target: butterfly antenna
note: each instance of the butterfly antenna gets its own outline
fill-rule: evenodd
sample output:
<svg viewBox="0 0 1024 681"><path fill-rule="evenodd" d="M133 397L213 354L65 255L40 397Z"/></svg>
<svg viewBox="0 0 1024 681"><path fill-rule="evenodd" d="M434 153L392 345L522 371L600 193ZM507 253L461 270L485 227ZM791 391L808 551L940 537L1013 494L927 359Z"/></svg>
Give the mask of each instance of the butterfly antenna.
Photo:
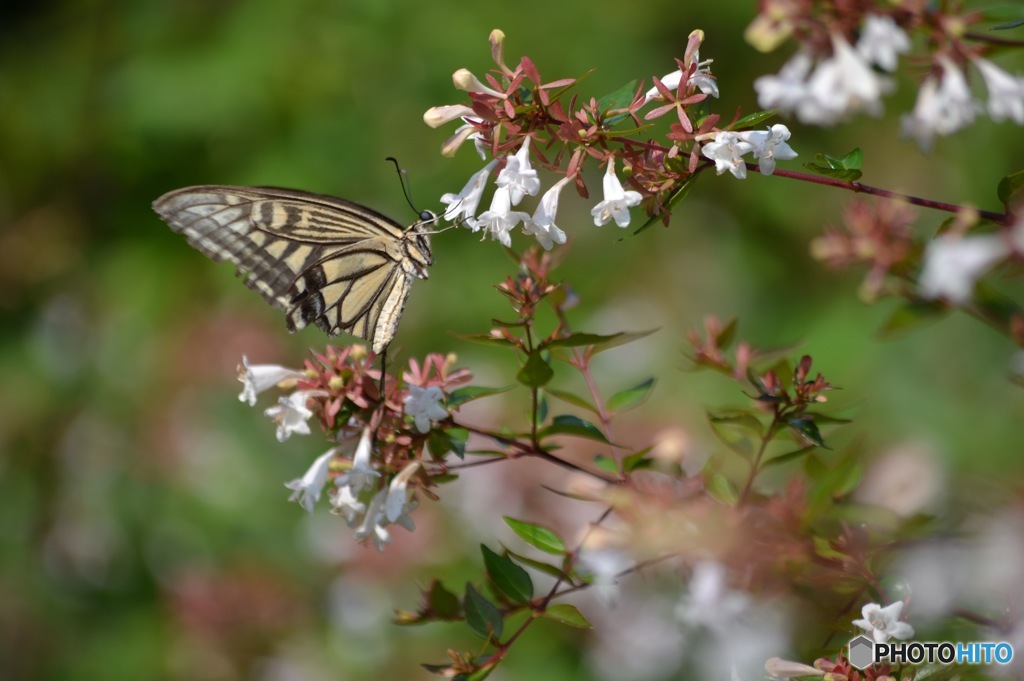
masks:
<svg viewBox="0 0 1024 681"><path fill-rule="evenodd" d="M405 169L401 168L397 160L393 157L387 157L386 160L392 162L395 166L400 178L400 182L406 199L408 203L414 212L419 213L421 212L416 207L411 197L411 189L407 171Z"/></svg>

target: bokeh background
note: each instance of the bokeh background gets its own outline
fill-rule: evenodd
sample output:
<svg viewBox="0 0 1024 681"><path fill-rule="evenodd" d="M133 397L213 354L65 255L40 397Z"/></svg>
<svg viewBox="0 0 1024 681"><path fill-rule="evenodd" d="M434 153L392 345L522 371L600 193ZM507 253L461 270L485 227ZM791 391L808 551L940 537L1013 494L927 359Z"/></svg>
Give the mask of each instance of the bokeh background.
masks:
<svg viewBox="0 0 1024 681"><path fill-rule="evenodd" d="M468 146L451 160L438 153L449 130L429 130L420 118L427 107L460 101L449 77L460 66L481 74L491 66L486 36L496 26L507 32L509 61L527 53L548 80L592 72L580 93L598 97L630 81L671 72L691 29L703 27L722 93L718 112L754 111L753 78L777 71L792 48L761 56L741 40L752 9L739 0L710 3L578 1L497 3L293 0L47 1L0 4L0 679L259 679L426 678L418 662L442 662L449 644L470 650L479 643L456 626L400 629L389 624L392 608L415 608L416 585L443 571L455 589L480 573L478 541L515 543L499 516L521 514L574 532L597 515L538 489L550 472L535 462L476 469L417 514L417 533L398 532L384 555L355 545L345 525L321 508L310 518L287 501L282 482L297 477L326 446L315 436L278 444L262 411L238 403L234 369L241 358L294 365L327 340L314 328L289 337L279 314L168 230L149 209L153 199L169 189L203 183L288 186L343 196L411 222L389 155L409 169L416 202L432 209L443 192L456 191L481 164ZM736 388L714 376L687 372L682 335L709 314L740 317L740 335L764 347L798 342L841 392L835 397L876 452L913 445L939 464L949 507L966 496L999 498L1019 478L1021 390L1005 380L1014 352L1004 339L962 316L890 341L876 336L893 303L866 306L856 299L860 273L831 273L809 257L808 245L851 196L781 178L706 176L668 227L620 240L628 232L592 226L587 202L565 193L560 223L572 238L559 273L581 296L572 318L578 329L603 333L659 327L657 335L603 356L597 378L608 393L658 376L652 401L621 424L620 437L636 447L668 440L698 459L715 448L702 408L743 402ZM925 157L898 136L898 113L912 106L915 82L905 74L883 117L821 131L790 124L800 160L864 148L866 183L996 210L995 184L1024 158L1020 129L982 121ZM398 337L399 358L454 351L485 385L509 384L513 363L490 348L466 344L449 333L482 333L507 310L492 286L515 269L500 247L460 231L435 238L431 280L416 285ZM542 625L525 639L496 678L672 678L656 635L634 636L621 656L608 653L615 639ZM521 422L524 393L511 393L476 415L490 424ZM596 621L629 620L629 607L611 616L589 602L583 610ZM919 233L931 234L944 216L922 214Z"/></svg>

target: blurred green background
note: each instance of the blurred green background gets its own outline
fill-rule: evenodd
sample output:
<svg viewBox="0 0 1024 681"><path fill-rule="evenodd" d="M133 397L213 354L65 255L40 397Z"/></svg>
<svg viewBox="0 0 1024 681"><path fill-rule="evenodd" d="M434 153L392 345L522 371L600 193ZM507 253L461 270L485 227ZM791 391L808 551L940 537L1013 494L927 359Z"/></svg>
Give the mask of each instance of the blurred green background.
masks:
<svg viewBox="0 0 1024 681"><path fill-rule="evenodd" d="M244 352L254 361L298 365L308 348L326 344L316 328L289 337L280 314L174 235L150 210L152 200L169 189L203 183L288 186L346 197L411 222L389 155L409 169L416 202L435 209L439 195L458 190L481 163L468 146L451 160L437 153L452 128L431 131L420 120L427 107L461 101L449 77L460 66L481 74L491 66L486 36L493 27L506 31L508 60L529 54L549 81L594 69L580 93L599 97L629 81L670 72L693 27L707 31L702 57L711 58L723 92L716 111L755 110L752 78L777 71L792 48L763 57L741 41L752 10L740 0L711 3L587 1L497 3L176 0L172 2L57 0L2 4L0 47L0 679L309 679L426 677L418 662L442 662L448 645L469 649L479 644L454 626L402 630L387 624L392 607L415 608L416 585L443 571L457 587L479 573L479 540L515 542L500 526L501 514L545 517L570 533L597 514L553 502L537 489L540 463L480 469L417 515L417 533L398 532L384 556L355 545L348 529L322 506L312 518L287 502L282 482L297 477L326 446L317 436L277 444L271 423L236 399L235 368ZM686 373L682 334L709 313L741 317L740 335L763 347L798 342L841 393L835 394L878 450L905 441L925 441L959 480L1012 482L1020 471L1020 391L1005 379L1014 352L1006 341L962 316L891 342L875 337L893 303L867 307L855 298L861 273L829 273L807 255L810 239L839 217L845 194L780 178L706 176L666 228L618 241L627 232L592 226L588 204L566 192L559 222L572 238L559 273L582 297L573 317L577 329L603 333L661 327L649 340L602 356L598 381L609 394L657 374L660 384L650 404L619 426L621 439L642 448L672 425L698 456L713 449L700 406L741 403L737 388L710 375ZM885 116L823 131L792 124L792 145L806 162L818 151L839 155L858 145L865 149L865 183L996 210L994 184L1024 158L1021 130L983 120L927 157L898 138L898 114L913 104L913 82L905 77ZM487 385L509 383L510 361L488 347L468 345L448 333L485 333L491 318L509 315L493 285L515 270L499 246L459 230L435 239L431 279L417 284L396 341L402 358L451 351ZM588 654L598 639L548 626L528 635L499 678L600 678L604 673ZM478 417L493 424L516 423L526 406L516 392ZM921 234L935 230L942 216L923 214ZM648 668L633 678L659 678L673 672Z"/></svg>

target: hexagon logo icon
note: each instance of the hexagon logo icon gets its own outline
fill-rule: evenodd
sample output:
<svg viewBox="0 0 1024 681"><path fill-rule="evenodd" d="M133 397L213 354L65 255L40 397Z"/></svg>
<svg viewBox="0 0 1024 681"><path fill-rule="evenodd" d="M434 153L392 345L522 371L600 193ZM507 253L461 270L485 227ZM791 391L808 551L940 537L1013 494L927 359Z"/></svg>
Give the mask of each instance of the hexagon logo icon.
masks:
<svg viewBox="0 0 1024 681"><path fill-rule="evenodd" d="M865 636L861 635L851 640L848 644L848 659L851 665L861 671L873 663L873 650L874 646L873 641Z"/></svg>

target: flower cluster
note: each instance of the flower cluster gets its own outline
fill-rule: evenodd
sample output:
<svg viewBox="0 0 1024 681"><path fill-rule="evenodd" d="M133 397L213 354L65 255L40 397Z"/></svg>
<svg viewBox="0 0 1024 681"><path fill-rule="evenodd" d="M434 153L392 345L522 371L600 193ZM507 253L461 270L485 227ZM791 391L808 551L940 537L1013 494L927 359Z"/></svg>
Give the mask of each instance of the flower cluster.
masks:
<svg viewBox="0 0 1024 681"><path fill-rule="evenodd" d="M399 524L412 531L414 527L410 514L418 503L416 491L432 485L426 464L445 455L446 451L424 451L430 437L436 435L435 441L454 446L442 427L450 415L443 402L455 388L471 380L468 370L454 368L454 356L429 355L422 365L412 359L400 382L374 369L375 356L359 344L343 348L332 347L306 361L304 371L273 365L251 365L245 357L238 376L244 387L239 399L254 406L258 394L275 387L290 391L264 412L277 424L277 439L283 442L293 435L310 435L309 421L315 417L335 445L316 458L303 476L285 484L293 492L289 500L298 502L307 512L312 512L329 482L332 512L344 518L360 541L372 541L380 551L391 540L388 525Z"/></svg>
<svg viewBox="0 0 1024 681"><path fill-rule="evenodd" d="M888 293L899 293L896 288L887 284L888 276L913 283L912 296L928 300L938 300L955 305L965 305L971 301L977 281L997 264L1011 258L1024 256L1024 221L1019 221L996 232L980 233L972 232L978 225L978 216L970 211L962 211L944 232L922 246L915 246L910 229L915 217L909 207L892 201L872 206L859 201L848 207L844 215L843 228L832 228L812 243L811 249L814 256L834 267L844 267L857 262L866 262L870 268L861 290L865 300L873 300Z"/></svg>
<svg viewBox="0 0 1024 681"><path fill-rule="evenodd" d="M889 17L867 15L860 37L855 47L840 33L834 32L829 35L830 57L816 61L814 55L803 49L787 62L777 75L758 78L754 83L760 106L795 114L801 122L817 125L832 125L855 113L863 111L873 115L881 114L880 97L893 89L891 81L873 71L872 64L890 73L896 68L897 54L909 51L910 41L905 32Z"/></svg>
<svg viewBox="0 0 1024 681"><path fill-rule="evenodd" d="M802 46L776 75L763 76L754 82L760 106L793 115L807 124L829 126L862 112L878 116L882 110L881 97L894 89L893 79L882 74L895 71L899 55L911 52L911 39L906 30L916 29L929 36L931 70L923 78L913 110L901 118L903 136L913 138L925 152L930 149L936 136L947 136L971 124L983 107L994 121L1009 119L1024 126L1024 78L1012 75L981 56L990 47L965 40L967 26L982 19L980 13L944 17L926 8L904 5L888 14L848 11L840 15L818 11L817 3L790 3L779 0L768 0L748 30L747 40L764 52L773 49L788 35L797 35ZM984 107L972 96L966 72L967 64L973 64L987 87L988 99Z"/></svg>
<svg viewBox="0 0 1024 681"><path fill-rule="evenodd" d="M886 281L889 274L900 267L912 254L913 240L910 228L916 218L914 211L905 204L887 201L872 204L864 201L857 201L848 205L844 211L841 227L832 227L811 243L811 251L814 257L836 268L846 267L861 261L869 265L869 271L861 287L861 297L866 300L875 300L886 292Z"/></svg>
<svg viewBox="0 0 1024 681"><path fill-rule="evenodd" d="M938 54L935 58L935 69L923 80L913 111L902 118L901 124L904 135L915 139L923 150L930 150L935 136L947 136L971 124L982 107L972 96L964 69L950 55ZM987 112L994 121L1009 119L1020 125L1024 125L1024 78L1011 75L991 62L978 56L970 55L961 61L973 63L981 75L988 92Z"/></svg>
<svg viewBox="0 0 1024 681"><path fill-rule="evenodd" d="M510 246L512 232L519 224L546 249L565 242L568 236L557 224L558 201L563 188L573 182L581 198L590 195L582 171L588 159L603 165L602 198L590 210L596 227L613 222L622 229L631 225L630 209L645 203L647 214L668 217L668 199L696 172L714 164L719 174L727 170L740 179L747 175L743 155L753 153L763 174L773 174L777 161L795 158L796 154L788 144L789 130L781 124L764 131L716 128L719 116L705 113L708 97L719 97L719 86L710 70L711 60L700 60L699 49L704 37L701 31L691 33L683 59L676 59L677 69L654 81L649 90L633 84L600 100L590 99L571 111L577 100L572 98L568 110L562 98L575 83L572 78L545 83L533 62L524 56L514 69L506 66L503 53L504 33L495 29L490 38L496 69L481 80L464 68L452 75L456 88L466 92L471 103L433 107L424 114L424 121L433 128L458 119L462 124L442 146L442 154L453 155L466 140L473 140L477 153L488 163L468 180L460 192L443 194L444 219ZM629 121L635 129L666 115L675 118L663 142L631 140L632 130L618 130L619 125ZM516 209L527 196L538 196L543 186L538 167L564 175L543 193L533 214ZM493 177L494 190L488 208L481 212L480 205ZM616 171L616 160L625 168L629 189Z"/></svg>
<svg viewBox="0 0 1024 681"><path fill-rule="evenodd" d="M790 160L796 158L797 154L787 143L791 133L785 125L775 124L767 131L744 131L740 132L722 131L716 134L713 142L702 147L701 154L715 162L717 175L727 171L738 179L744 179L746 175L746 165L741 158L750 152L758 159L760 172L764 175L772 175L776 168L776 160Z"/></svg>

